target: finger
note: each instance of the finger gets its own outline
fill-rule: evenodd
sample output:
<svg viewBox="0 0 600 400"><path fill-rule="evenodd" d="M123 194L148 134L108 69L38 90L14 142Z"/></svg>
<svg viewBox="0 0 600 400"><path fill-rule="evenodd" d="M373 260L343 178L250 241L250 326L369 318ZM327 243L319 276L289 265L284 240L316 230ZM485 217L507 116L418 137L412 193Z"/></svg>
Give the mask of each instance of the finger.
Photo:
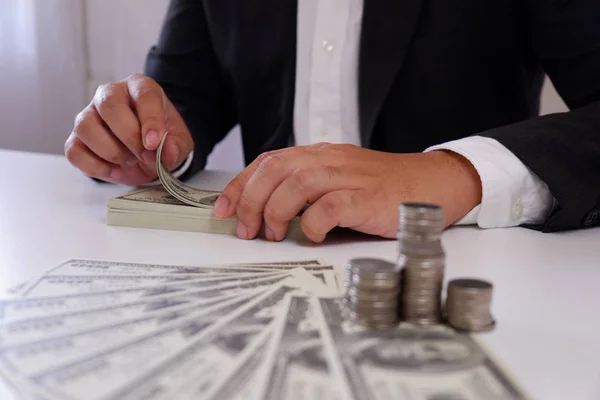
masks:
<svg viewBox="0 0 600 400"><path fill-rule="evenodd" d="M156 179L157 175L155 170L150 168L146 165L142 163L138 163L137 165L130 167L126 166L122 167L122 177L119 182L119 183L130 186L139 186L150 182Z"/></svg>
<svg viewBox="0 0 600 400"><path fill-rule="evenodd" d="M280 241L285 237L289 223L307 204L313 203L327 193L342 190L359 189L364 186L361 177L354 173L343 173L338 167L322 166L296 170L279 185L268 200L264 208L265 233L268 240Z"/></svg>
<svg viewBox="0 0 600 400"><path fill-rule="evenodd" d="M239 201L236 209L236 213L238 220L239 233L241 238L249 239L255 237L261 227L263 220L263 213L267 202L273 193L282 182L295 171L299 169L306 169L308 166L317 164L318 161L311 152L288 152L272 155L265 158L259 165L247 183L239 197Z"/></svg>
<svg viewBox="0 0 600 400"><path fill-rule="evenodd" d="M130 106L129 93L125 84L120 83L114 84L103 85L99 87L93 100L93 106L104 122L113 133L130 151L134 155L143 162L142 153L145 149L142 143L140 125L137 117L134 113Z"/></svg>
<svg viewBox="0 0 600 400"><path fill-rule="evenodd" d="M77 116L75 123L74 133L91 151L104 160L112 164L133 166L137 164L137 158L107 129L96 110L92 107L88 107Z"/></svg>
<svg viewBox="0 0 600 400"><path fill-rule="evenodd" d="M157 149L166 130L166 106L167 100L161 87L152 79L140 74L136 74L127 79L127 85L132 104L136 113L141 126L141 133L145 149L152 151Z"/></svg>
<svg viewBox="0 0 600 400"><path fill-rule="evenodd" d="M293 151L295 148L287 148L263 153L258 157L234 178L230 181L223 191L219 198L215 204L214 211L215 215L220 218L229 218L235 215L240 196L247 183L261 163L266 159L270 157L277 157L284 152Z"/></svg>
<svg viewBox="0 0 600 400"><path fill-rule="evenodd" d="M376 220L374 207L370 201L366 191L360 190L341 190L326 194L309 207L300 220L301 227L306 236L315 243L319 243L323 241L329 231L337 226L351 228L359 230L364 226L371 224Z"/></svg>
<svg viewBox="0 0 600 400"><path fill-rule="evenodd" d="M187 158L194 148L195 143L185 123L178 112L172 104L167 99L166 130L169 134L165 142L165 148L163 152L163 156L167 167L173 169L179 167Z"/></svg>
<svg viewBox="0 0 600 400"><path fill-rule="evenodd" d="M123 177L121 168L117 165L112 164L102 159L92 152L75 134L71 134L65 145L65 155L68 161L75 167L80 170L88 176L112 182L117 182Z"/></svg>

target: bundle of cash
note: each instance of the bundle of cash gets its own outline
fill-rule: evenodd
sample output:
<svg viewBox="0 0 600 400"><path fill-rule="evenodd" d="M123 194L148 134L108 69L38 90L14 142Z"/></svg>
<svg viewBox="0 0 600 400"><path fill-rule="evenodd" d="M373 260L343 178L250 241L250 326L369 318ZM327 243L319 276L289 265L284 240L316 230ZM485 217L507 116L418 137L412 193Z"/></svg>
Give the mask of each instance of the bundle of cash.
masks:
<svg viewBox="0 0 600 400"><path fill-rule="evenodd" d="M278 399L342 399L369 400L395 398L430 399L527 399L525 394L476 340L445 326L429 327L400 324L393 330L375 331L354 324L344 313L343 288L338 285L337 269L323 260L308 260L262 263L193 266L142 264L113 261L72 259L20 286L14 296L0 299L0 375L14 390L16 399L54 400L159 399Z"/></svg>
<svg viewBox="0 0 600 400"><path fill-rule="evenodd" d="M107 204L107 224L113 226L197 232L235 235L237 218L221 219L213 215L213 207L221 192L213 190L206 190L189 186L179 180L165 168L161 161L163 146L168 133L165 134L157 151L156 165L160 186L154 186L141 189L110 199ZM303 240L305 236L302 231L297 217L290 222L287 238Z"/></svg>

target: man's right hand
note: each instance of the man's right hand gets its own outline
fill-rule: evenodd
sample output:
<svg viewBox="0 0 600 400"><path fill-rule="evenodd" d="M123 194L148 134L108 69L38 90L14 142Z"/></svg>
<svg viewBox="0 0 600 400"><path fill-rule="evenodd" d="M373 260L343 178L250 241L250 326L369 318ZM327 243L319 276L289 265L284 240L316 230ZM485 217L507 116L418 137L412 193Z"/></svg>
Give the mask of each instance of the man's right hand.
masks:
<svg viewBox="0 0 600 400"><path fill-rule="evenodd" d="M74 129L65 144L65 154L70 163L87 175L105 181L132 186L142 185L156 179L156 151L165 132L170 132L163 149L162 162L170 171L180 166L185 160L193 149L194 143L187 126L160 86L152 79L142 75L134 75L122 81L100 86L91 103L76 117Z"/></svg>

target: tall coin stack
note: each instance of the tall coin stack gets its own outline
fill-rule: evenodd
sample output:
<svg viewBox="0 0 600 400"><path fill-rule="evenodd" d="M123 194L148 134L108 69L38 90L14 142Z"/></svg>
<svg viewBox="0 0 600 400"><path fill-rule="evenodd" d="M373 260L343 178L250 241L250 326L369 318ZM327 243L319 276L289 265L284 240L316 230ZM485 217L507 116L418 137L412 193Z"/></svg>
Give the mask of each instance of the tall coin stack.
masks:
<svg viewBox="0 0 600 400"><path fill-rule="evenodd" d="M442 304L441 297L444 277L445 259L445 253L441 244L441 240L444 224L444 214L442 208L433 204L421 203L405 203L400 205L399 212L398 249L398 265L402 270L403 277L401 318L410 323L424 326L438 324L442 319Z"/></svg>
<svg viewBox="0 0 600 400"><path fill-rule="evenodd" d="M447 291L446 306L447 320L449 325L458 330L477 333L480 332L487 332L493 329L495 324L490 311L491 306L493 285L486 281L475 279L456 279L449 282Z"/></svg>
<svg viewBox="0 0 600 400"><path fill-rule="evenodd" d="M344 300L349 312L349 319L358 325L376 330L393 329L398 323L398 309L400 286L400 269L396 264L376 258L356 258L351 260L346 264L344 282L346 289Z"/></svg>

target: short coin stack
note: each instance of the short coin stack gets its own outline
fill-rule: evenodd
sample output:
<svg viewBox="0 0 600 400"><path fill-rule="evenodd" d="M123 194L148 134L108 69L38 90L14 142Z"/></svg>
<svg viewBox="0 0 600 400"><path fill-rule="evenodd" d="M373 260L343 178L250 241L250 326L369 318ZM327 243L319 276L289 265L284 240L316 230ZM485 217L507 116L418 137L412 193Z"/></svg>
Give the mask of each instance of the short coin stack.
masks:
<svg viewBox="0 0 600 400"><path fill-rule="evenodd" d="M350 320L357 324L371 329L380 330L393 329L398 323L398 306L401 280L400 275L400 268L395 264L384 260L372 258L355 258L348 262L345 269L345 279L346 295L344 299L348 308Z"/></svg>
<svg viewBox="0 0 600 400"><path fill-rule="evenodd" d="M486 281L475 279L456 279L449 282L446 303L447 322L454 328L458 330L470 332L487 332L493 329L495 324L490 311L491 306L493 285Z"/></svg>
<svg viewBox="0 0 600 400"><path fill-rule="evenodd" d="M403 269L403 291L401 316L405 321L419 325L433 325L441 322L441 296L444 278L445 254L441 244L441 237L444 225L444 216L443 209L435 205L423 203L405 203L400 205L399 214L400 214L398 236L398 266Z"/></svg>

